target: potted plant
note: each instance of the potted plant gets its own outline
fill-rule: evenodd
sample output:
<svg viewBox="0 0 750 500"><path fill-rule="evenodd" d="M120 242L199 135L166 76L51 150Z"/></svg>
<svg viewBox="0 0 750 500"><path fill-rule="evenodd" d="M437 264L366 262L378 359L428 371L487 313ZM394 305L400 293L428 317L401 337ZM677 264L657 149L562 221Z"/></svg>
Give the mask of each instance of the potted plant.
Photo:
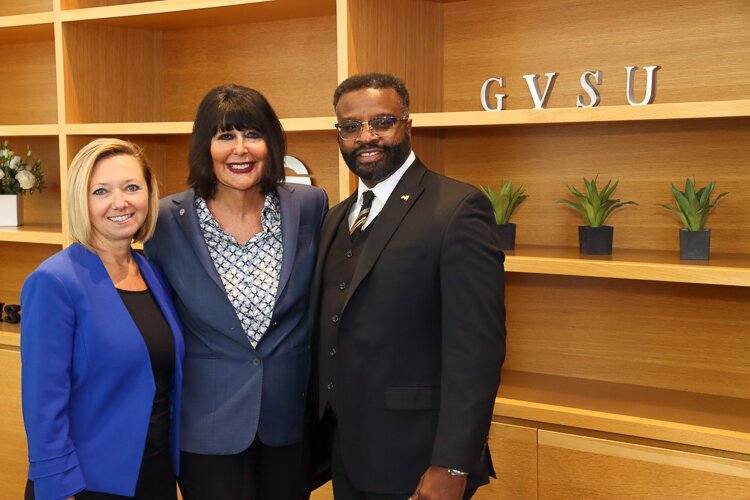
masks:
<svg viewBox="0 0 750 500"><path fill-rule="evenodd" d="M678 190L672 183L672 192L676 202L675 206L667 204L661 204L661 206L670 210L677 214L684 227L680 229L680 260L708 260L710 255L710 230L704 227L709 213L715 207L719 200L729 193L723 191L711 201L710 197L716 185L713 181L696 192L694 179L687 178L684 191Z"/></svg>
<svg viewBox="0 0 750 500"><path fill-rule="evenodd" d="M481 188L491 202L495 216L497 232L502 250L513 250L515 246L516 225L508 221L517 208L528 198L522 184L514 192L512 181L502 181L499 193L494 191L491 187L483 187Z"/></svg>
<svg viewBox="0 0 750 500"><path fill-rule="evenodd" d="M612 254L613 227L603 224L613 211L625 205L638 205L638 203L631 201L622 202L618 199L610 199L619 182L610 180L600 191L597 187L598 174L591 182L584 177L584 192L582 193L569 183L567 187L577 200L575 202L564 198L557 202L566 204L577 210L581 214L588 225L579 227L579 246L581 253L599 255Z"/></svg>
<svg viewBox="0 0 750 500"><path fill-rule="evenodd" d="M27 145L25 157L16 155L9 145L8 141L4 141L0 150L0 226L18 226L23 224L21 196L26 193L32 194L37 190L41 190L45 187L42 172L40 167L41 161L37 159L29 165L32 153Z"/></svg>

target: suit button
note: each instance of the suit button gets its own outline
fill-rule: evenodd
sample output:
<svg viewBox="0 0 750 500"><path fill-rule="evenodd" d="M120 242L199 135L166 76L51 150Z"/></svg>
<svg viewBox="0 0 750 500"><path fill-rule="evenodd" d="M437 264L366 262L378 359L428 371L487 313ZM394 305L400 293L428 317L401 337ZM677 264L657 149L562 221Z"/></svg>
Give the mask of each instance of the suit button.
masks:
<svg viewBox="0 0 750 500"><path fill-rule="evenodd" d="M333 382L329 382L326 386L327 389L329 390L333 390L334 386Z"/></svg>
<svg viewBox="0 0 750 500"><path fill-rule="evenodd" d="M350 250L348 251L347 251L345 255L346 255L346 258L351 258L353 256L353 252Z"/></svg>
<svg viewBox="0 0 750 500"><path fill-rule="evenodd" d="M257 366L256 367L261 365L261 359L259 358L254 358L252 361L253 366Z"/></svg>
<svg viewBox="0 0 750 500"><path fill-rule="evenodd" d="M329 355L332 357L336 355L336 349L332 347L329 351Z"/></svg>
<svg viewBox="0 0 750 500"><path fill-rule="evenodd" d="M333 323L336 323L340 320L339 315L333 315L331 319Z"/></svg>
<svg viewBox="0 0 750 500"><path fill-rule="evenodd" d="M346 284L345 282L341 282L339 285L339 289L341 290L345 290L346 288Z"/></svg>

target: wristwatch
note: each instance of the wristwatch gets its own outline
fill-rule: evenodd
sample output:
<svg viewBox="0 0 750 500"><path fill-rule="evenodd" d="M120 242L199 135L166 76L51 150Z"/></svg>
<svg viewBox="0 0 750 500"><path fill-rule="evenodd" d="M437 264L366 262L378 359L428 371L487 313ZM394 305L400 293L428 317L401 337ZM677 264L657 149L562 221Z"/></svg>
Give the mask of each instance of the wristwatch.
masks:
<svg viewBox="0 0 750 500"><path fill-rule="evenodd" d="M464 476L468 475L468 473L455 469L447 469L447 472L452 476Z"/></svg>

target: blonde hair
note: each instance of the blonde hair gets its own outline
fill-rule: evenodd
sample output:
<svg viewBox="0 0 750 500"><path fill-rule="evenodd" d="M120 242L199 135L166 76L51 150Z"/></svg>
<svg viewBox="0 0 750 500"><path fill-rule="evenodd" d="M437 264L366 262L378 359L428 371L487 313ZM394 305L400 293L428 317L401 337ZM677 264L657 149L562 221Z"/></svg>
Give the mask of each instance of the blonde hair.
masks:
<svg viewBox="0 0 750 500"><path fill-rule="evenodd" d="M148 212L144 223L134 235L133 240L137 242L146 242L153 234L156 226L159 199L158 186L149 163L140 147L128 141L114 138L100 138L92 141L81 149L73 159L68 170L67 185L67 202L69 229L72 239L89 249L93 251L93 232L89 214L88 197L89 185L91 174L97 162L103 159L120 155L127 155L136 159L141 164L148 191Z"/></svg>

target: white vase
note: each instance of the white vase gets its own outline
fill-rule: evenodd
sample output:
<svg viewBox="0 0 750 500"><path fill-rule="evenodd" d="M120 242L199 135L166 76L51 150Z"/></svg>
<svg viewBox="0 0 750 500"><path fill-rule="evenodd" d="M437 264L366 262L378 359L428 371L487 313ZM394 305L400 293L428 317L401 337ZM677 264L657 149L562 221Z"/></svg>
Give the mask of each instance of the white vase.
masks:
<svg viewBox="0 0 750 500"><path fill-rule="evenodd" d="M6 195L0 195L0 227L5 226L21 226L23 223L23 211L22 196L5 194Z"/></svg>

